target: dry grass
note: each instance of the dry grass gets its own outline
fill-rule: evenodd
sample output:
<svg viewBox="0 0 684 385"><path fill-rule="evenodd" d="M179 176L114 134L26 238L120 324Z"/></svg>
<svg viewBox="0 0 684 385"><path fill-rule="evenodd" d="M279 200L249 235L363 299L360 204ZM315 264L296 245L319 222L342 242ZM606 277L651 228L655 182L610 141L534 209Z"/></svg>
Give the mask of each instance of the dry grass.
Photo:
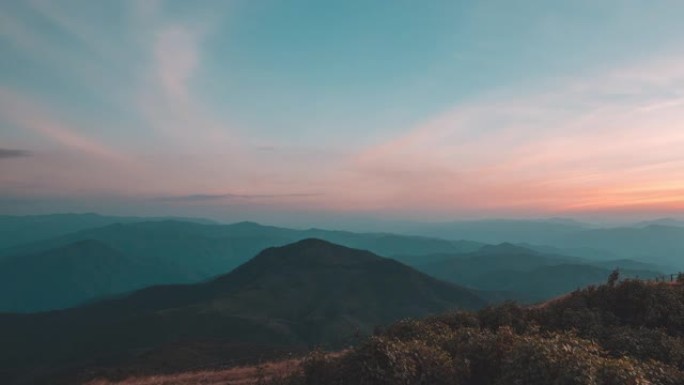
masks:
<svg viewBox="0 0 684 385"><path fill-rule="evenodd" d="M551 305L562 301L568 298L572 294L562 294L564 295L557 296L540 303L529 305L528 308L533 309L542 309L547 307Z"/></svg>
<svg viewBox="0 0 684 385"><path fill-rule="evenodd" d="M300 360L294 359L282 361L266 363L258 366L238 367L223 370L188 372L175 374L134 377L119 381L112 381L104 379L98 379L87 382L85 385L200 385L250 385L255 384L260 380L266 380L274 377L285 376L299 370Z"/></svg>

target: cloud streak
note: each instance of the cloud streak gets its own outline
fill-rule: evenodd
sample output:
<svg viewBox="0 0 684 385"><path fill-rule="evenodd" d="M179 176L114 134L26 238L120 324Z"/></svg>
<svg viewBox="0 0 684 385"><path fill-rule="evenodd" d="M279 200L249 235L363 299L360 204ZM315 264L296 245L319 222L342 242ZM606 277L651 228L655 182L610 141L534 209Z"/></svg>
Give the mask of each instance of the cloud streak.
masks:
<svg viewBox="0 0 684 385"><path fill-rule="evenodd" d="M681 108L682 94L676 91L684 88L684 57L674 57L570 81L562 81L533 92L494 98L457 106L404 134L369 148L359 154L353 162L360 183L375 186L370 195L376 195L376 201L395 202L384 205L385 209L399 209L403 206L435 210L441 207L456 213L490 209L550 213L562 213L606 209L639 209L645 206L678 209L684 207L683 184L675 181L684 180L684 112Z"/></svg>
<svg viewBox="0 0 684 385"><path fill-rule="evenodd" d="M373 77L374 66L364 66L365 56L347 69L379 91L357 96L370 108L357 110L348 100L362 88L332 81L344 78L345 57L316 60L316 52L301 56L287 48L307 48L307 34L286 34L236 18L229 29L215 23L230 12L218 12L219 3L180 8L158 0L114 2L106 6L92 2L73 2L57 5L41 0L0 4L0 38L16 65L8 64L8 79L0 89L0 123L15 131L0 137L6 147L31 148L35 154L0 148L0 159L28 158L19 162L4 162L0 183L19 194L48 191L56 195L117 194L150 203L186 203L188 208L231 206L389 213L431 213L450 217L464 213L533 214L612 210L676 209L684 205L684 108L684 57L674 56L569 79L557 79L540 85L540 74L527 73L526 89L477 90L478 100L466 91L447 91L427 83L443 83L458 89L461 77L433 68L410 78L413 59L397 67L387 62L394 83L406 83L406 95L417 89L428 97L386 98L388 87ZM422 114L451 97L461 102L399 134L398 123L422 119ZM479 60L492 59L464 46L464 54ZM352 126L343 142L333 128ZM353 122L363 122L370 132L354 129ZM339 63L331 68L316 68L332 59ZM305 67L290 68L299 55ZM109 11L118 16L114 23L105 20ZM425 89L407 84L425 80ZM452 67L448 60L435 67ZM466 82L478 83L476 74ZM208 99L221 94L221 100ZM302 190L316 193L290 193Z"/></svg>
<svg viewBox="0 0 684 385"><path fill-rule="evenodd" d="M157 71L162 85L166 93L172 98L184 101L188 99L188 82L191 78L199 62L199 55L197 45L198 34L185 27L178 25L173 25L162 30L158 33L154 47L154 54L158 66Z"/></svg>
<svg viewBox="0 0 684 385"><path fill-rule="evenodd" d="M0 148L0 159L4 159L19 158L32 156L31 152L26 150L16 149Z"/></svg>
<svg viewBox="0 0 684 385"><path fill-rule="evenodd" d="M266 200L277 199L300 198L305 198L321 196L321 193L287 193L265 194L237 194L226 193L222 194L196 194L156 197L152 199L157 202L182 203L215 202L242 200Z"/></svg>
<svg viewBox="0 0 684 385"><path fill-rule="evenodd" d="M79 133L56 117L43 106L22 96L15 92L0 87L0 110L4 118L21 127L32 130L39 134L67 147L95 156L118 161L128 160L124 155L110 147L96 140Z"/></svg>

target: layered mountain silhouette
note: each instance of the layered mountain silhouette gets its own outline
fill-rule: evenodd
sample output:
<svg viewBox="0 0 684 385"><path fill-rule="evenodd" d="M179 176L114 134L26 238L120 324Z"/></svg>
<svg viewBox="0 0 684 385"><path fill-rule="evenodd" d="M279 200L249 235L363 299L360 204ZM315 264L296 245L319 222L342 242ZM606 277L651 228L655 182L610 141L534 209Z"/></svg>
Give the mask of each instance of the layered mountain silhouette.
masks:
<svg viewBox="0 0 684 385"><path fill-rule="evenodd" d="M502 293L499 297L503 299L512 299L524 302L534 302L546 299L594 284L604 283L613 269L619 269L623 278L653 278L661 274L657 266L628 260L600 261L596 262L573 257L542 253L528 248L508 243L497 245L488 245L475 252L458 255L442 255L440 260L434 255L431 262L416 267L420 270L435 277L475 289Z"/></svg>
<svg viewBox="0 0 684 385"><path fill-rule="evenodd" d="M216 225L170 220L120 223L75 232L58 237L0 250L0 312L31 312L61 309L154 285L196 283L230 271L264 249L314 237L351 247L368 250L387 257L391 257L436 277L479 290L498 293L482 293L485 297L499 300L514 299L528 302L548 298L569 290L600 282L615 268L623 269L623 276L653 277L656 271L668 271L657 266L625 259L616 259L614 253L598 254L594 260L563 255L564 248L511 244L489 245L468 241L450 241L433 238L387 234L368 234L315 229L295 230L243 222L230 225ZM577 244L587 243L588 238L595 240L590 245L606 247L624 237L610 234L625 232L634 251L640 248L671 248L674 256L681 228L670 228L662 234L658 227L650 226L646 228L602 230L583 230L577 233ZM534 270L562 264L571 265L577 274L568 274L548 284L526 276ZM85 216L76 222L112 219ZM639 236L643 232L652 232L650 237ZM563 228L576 225L559 222ZM544 278L544 269L534 273ZM56 219L49 216L48 222L53 223ZM505 275L505 280L496 279Z"/></svg>
<svg viewBox="0 0 684 385"><path fill-rule="evenodd" d="M0 316L0 368L11 377L19 373L56 366L117 362L134 359L148 351L173 344L190 344L203 341L232 346L292 347L318 345L341 347L353 342L357 336L370 333L374 327L406 317L418 317L454 309L475 309L486 305L485 301L470 290L434 279L396 261L380 257L370 252L348 248L317 239L308 239L286 246L266 249L251 260L230 273L201 284L150 287L121 298L107 300L72 309L34 314L8 314Z"/></svg>
<svg viewBox="0 0 684 385"><path fill-rule="evenodd" d="M681 221L673 219L664 219L615 227L600 227L561 218L541 220L489 220L418 224L404 226L397 230L405 234L413 234L444 239L465 239L490 244L507 243L537 245L541 248L552 246L561 254L590 259L636 259L667 266L672 266L676 270L684 269L684 263L681 256L684 255L684 228Z"/></svg>
<svg viewBox="0 0 684 385"><path fill-rule="evenodd" d="M627 227L587 230L572 234L565 237L557 243L562 246L568 246L573 245L598 249L609 250L624 258L645 260L649 262L673 266L679 269L684 267L682 257L684 253L684 227L659 225L648 225L644 227Z"/></svg>
<svg viewBox="0 0 684 385"><path fill-rule="evenodd" d="M510 220L498 219L457 221L438 223L423 223L404 226L402 233L407 233L446 239L466 239L491 244L496 244L504 242L540 244L549 244L550 240L555 241L571 234L591 228L588 224L561 218L553 218L542 220Z"/></svg>
<svg viewBox="0 0 684 385"><path fill-rule="evenodd" d="M33 254L17 256L0 260L0 310L7 312L27 312L70 307L98 297L103 297L145 287L151 281L164 281L175 277L177 269L170 269L167 265L150 263L142 259L132 259L107 244L100 241L87 239Z"/></svg>
<svg viewBox="0 0 684 385"><path fill-rule="evenodd" d="M653 225L657 225L675 227L684 227L684 221L679 219L671 218L657 218L659 219L638 222L633 225L636 227L645 227Z"/></svg>
<svg viewBox="0 0 684 385"><path fill-rule="evenodd" d="M118 223L131 223L155 220L173 219L169 217L163 218L108 216L92 213L82 214L57 214L20 216L0 215L0 249L11 247L56 237L91 228L100 227ZM207 224L215 224L211 220L199 218L175 218L183 221Z"/></svg>
<svg viewBox="0 0 684 385"><path fill-rule="evenodd" d="M0 311L44 311L72 306L104 296L120 294L146 286L163 284L196 283L229 271L246 261L267 247L283 245L303 239L315 237L352 247L369 250L385 256L396 253L423 254L441 252L450 253L476 250L481 244L463 241L459 242L419 237L401 236L386 234L360 234L347 232L318 230L293 230L244 222L231 225L211 225L167 220L116 224L76 232L59 237L0 250L0 271L5 270L19 278L8 283L4 288L15 294L11 297L0 297ZM82 286L77 276L82 267L72 264L91 255L94 261L101 259L112 259L137 266L129 276L110 277L109 269L93 269L79 278L85 282ZM59 296L60 290L54 291L53 287L65 287L71 285L81 286L75 290L82 294ZM58 269L43 269L43 278L34 278L47 256ZM116 282L107 289L90 286L88 282L106 282L112 279ZM91 247L87 256L82 242L96 242L104 247L99 250ZM29 300L23 301L22 296L25 290L21 282L31 282ZM119 254L118 258L111 258L112 250ZM5 266L10 260L12 267Z"/></svg>

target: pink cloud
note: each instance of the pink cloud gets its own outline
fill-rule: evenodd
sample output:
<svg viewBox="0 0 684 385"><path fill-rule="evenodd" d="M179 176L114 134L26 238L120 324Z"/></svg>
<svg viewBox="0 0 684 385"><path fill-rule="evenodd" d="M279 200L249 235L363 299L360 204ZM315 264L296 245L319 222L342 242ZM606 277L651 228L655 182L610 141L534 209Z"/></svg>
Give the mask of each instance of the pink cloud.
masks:
<svg viewBox="0 0 684 385"><path fill-rule="evenodd" d="M646 205L668 205L681 208L684 201L681 185L672 186L671 180L684 180L684 112L681 108L682 95L671 92L684 86L684 64L684 57L649 63L651 67L630 68L568 82L557 82L551 87L530 93L496 97L456 107L405 134L366 149L351 161L357 182L369 187L365 201L377 202L375 207L395 210L404 207L447 210L455 213L491 209L547 213L617 207L624 209Z"/></svg>
<svg viewBox="0 0 684 385"><path fill-rule="evenodd" d="M68 125L58 118L45 107L34 101L30 101L16 92L0 87L0 110L3 116L14 124L23 128L31 130L57 143L90 155L117 161L127 161L128 159L124 154L100 142L81 133L76 129Z"/></svg>
<svg viewBox="0 0 684 385"><path fill-rule="evenodd" d="M328 148L308 148L276 143L273 151L259 151L245 128L240 130L208 109L194 85L203 75L203 42L212 26L193 24L192 17L170 20L164 17L162 4L157 1L131 1L130 35L122 38L103 34L94 21L76 17L51 3L32 0L33 9L75 38L100 60L90 60L90 55L73 55L24 21L0 13L0 32L13 44L66 71L72 71L95 90L104 89L138 108L137 129L153 132L154 146L149 152L132 155L103 142L48 107L8 89L0 89L0 113L12 123L77 152L52 156L50 163L30 172L36 180L47 180L64 191L72 191L71 185L86 185L95 189L148 196L214 195L271 196L264 204L277 207L346 211L438 212L443 214L487 212L522 212L549 213L653 207L682 207L684 186L673 181L684 180L684 70L684 60L677 56L575 79L555 81L534 91L500 90L497 94L454 107L403 134L356 152L352 147L334 154ZM108 75L113 67L125 75L111 79Z"/></svg>
<svg viewBox="0 0 684 385"><path fill-rule="evenodd" d="M185 27L175 25L163 29L158 33L154 47L154 52L157 65L158 76L165 91L173 98L184 100L188 100L188 82L191 78L198 64L199 58L197 46L198 44L198 38L197 34Z"/></svg>

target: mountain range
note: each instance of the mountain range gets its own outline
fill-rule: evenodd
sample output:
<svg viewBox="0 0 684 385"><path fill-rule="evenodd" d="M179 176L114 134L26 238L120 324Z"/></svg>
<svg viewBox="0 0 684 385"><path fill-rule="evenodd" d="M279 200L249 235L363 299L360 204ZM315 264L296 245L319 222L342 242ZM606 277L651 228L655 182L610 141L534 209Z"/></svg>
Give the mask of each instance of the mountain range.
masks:
<svg viewBox="0 0 684 385"><path fill-rule="evenodd" d="M142 288L153 282L173 281L178 275L176 269L168 269L166 264L158 264L150 263L143 259L131 258L103 242L90 239L86 239L44 251L10 257L0 261L0 311L27 312L65 308L79 304L85 301Z"/></svg>
<svg viewBox="0 0 684 385"><path fill-rule="evenodd" d="M437 278L487 292L499 292L504 298L531 303L551 298L588 285L604 283L613 269L619 269L622 278L653 278L662 275L657 266L629 260L593 261L579 258L541 252L525 247L508 243L496 245L487 245L474 252L455 255L432 255L427 263L415 266L419 270Z"/></svg>
<svg viewBox="0 0 684 385"><path fill-rule="evenodd" d="M560 254L590 259L636 259L664 266L670 269L684 269L684 261L681 257L684 253L684 222L668 218L652 221L642 222L614 227L591 225L586 223L562 219L530 220L488 220L414 224L398 226L395 230L400 233L454 240L467 240L490 244L497 244L505 242L530 245L541 248L554 247Z"/></svg>
<svg viewBox="0 0 684 385"><path fill-rule="evenodd" d="M137 217L109 216L92 213L77 214L73 213L59 214L15 216L9 215L0 215L0 249L2 249L52 238L87 229L105 226L117 223L130 223L163 220L178 220L186 222L209 224L216 224L216 222L202 218L189 218L167 217L160 218L148 217Z"/></svg>
<svg viewBox="0 0 684 385"><path fill-rule="evenodd" d="M0 287L6 295L0 295L0 311L21 312L41 311L69 307L104 296L120 294L146 286L162 284L195 283L230 271L251 258L265 248L283 245L300 240L315 237L348 246L368 250L386 256L401 252L419 255L433 253L456 253L475 250L482 245L475 242L442 240L422 237L385 234L360 234L348 232L319 230L293 230L245 222L229 225L212 225L178 221L162 220L143 222L119 223L83 230L53 238L0 250L0 279ZM87 266L93 267L86 273Z"/></svg>
<svg viewBox="0 0 684 385"><path fill-rule="evenodd" d="M88 214L81 218L76 215L36 217L0 217L1 244L9 246L0 249L0 313L0 350L0 383L56 383L56 378L63 378L66 384L76 383L74 374L114 371L149 373L253 362L290 353L304 352L314 346L341 348L355 344L361 336L371 334L375 328L406 317L418 317L458 309L475 309L509 299L532 304L590 285L602 284L617 267L621 277L651 278L674 271L666 266L684 247L680 237L683 227L657 224L617 228L595 228L563 219L525 225L514 231L519 222L481 224L479 230L496 229L488 237L464 240L476 232L442 233L447 239L424 236L383 233L359 233L318 229L297 230L243 222L225 225L207 221L158 218L108 217ZM481 243L503 236L516 238L509 242ZM526 236L547 227L550 233L532 237ZM38 230L33 235L21 235L33 226Z"/></svg>
<svg viewBox="0 0 684 385"><path fill-rule="evenodd" d="M285 246L267 249L233 271L200 284L154 286L120 297L97 302L72 309L33 314L0 314L0 367L6 383L18 380L27 373L49 376L53 368L96 366L136 362L140 365L152 350L167 355L168 349L183 351L182 347L210 341L215 352L231 352L230 359L254 359L286 347L293 349L318 345L338 348L348 345L360 336L370 334L374 327L407 317L417 317L457 309L478 309L488 303L469 289L440 281L393 260L380 257L370 252L348 248L317 239L308 239Z"/></svg>
<svg viewBox="0 0 684 385"><path fill-rule="evenodd" d="M443 239L382 233L358 233L317 229L296 230L243 222L227 225L169 220L141 221L136 217L127 222L89 228L0 250L0 312L31 312L62 309L154 285L197 283L228 272L245 262L265 248L279 246L309 238L318 238L346 246L370 251L386 257L390 257L441 279L482 291L484 297L497 300L512 299L528 302L542 300L575 288L602 282L614 268L621 268L624 276L650 277L675 270L658 264L635 261L620 255L634 255L635 250L672 248L670 255L677 255L678 235L682 228L666 227L660 231L652 226L641 228L583 230L575 235L586 243L592 233L595 247L578 248L568 243L567 247L506 243L490 245L472 241ZM67 220L62 231L73 229L73 223L85 224L120 219L87 214L79 220L77 216L28 217L27 222L47 222L54 231L60 218ZM526 275L545 277L545 268L563 264L573 267L575 273L546 283L541 279L531 279ZM630 247L612 245L622 241L623 232L632 239L625 241ZM561 227L579 226L571 222L558 221ZM618 251L601 253L603 247ZM507 276L506 280L491 278ZM577 257L588 254L592 257Z"/></svg>

